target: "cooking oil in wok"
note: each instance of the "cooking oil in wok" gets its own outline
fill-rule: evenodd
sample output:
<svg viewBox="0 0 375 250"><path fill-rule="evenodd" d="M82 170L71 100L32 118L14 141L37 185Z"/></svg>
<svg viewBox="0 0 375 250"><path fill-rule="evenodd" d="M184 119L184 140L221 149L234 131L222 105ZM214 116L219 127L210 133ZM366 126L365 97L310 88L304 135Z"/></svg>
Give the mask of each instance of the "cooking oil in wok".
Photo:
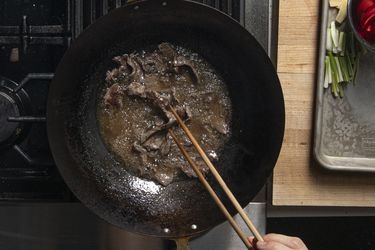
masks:
<svg viewBox="0 0 375 250"><path fill-rule="evenodd" d="M103 102L103 97L110 84L103 79L103 88L97 109L97 117L101 135L107 147L132 174L146 179L153 180L165 186L172 182L182 180L195 175L192 171L191 175L185 171L192 170L170 137L166 136L170 142L168 155L162 156L158 154L150 155L157 151L146 152L147 159L134 151L134 143L140 140L141 135L154 126L159 121L164 118L162 113L148 102L137 96L130 96L126 94L123 96L121 108L106 107ZM186 122L192 132L213 160L217 160L226 141L230 138L231 104L228 92L224 81L216 71L205 59L189 50L178 46L173 46L177 55L184 58L194 65L194 71L200 79L198 83L189 75L191 71L187 70L182 73L166 77L157 73L142 76L144 87L150 82L153 89L173 89L175 96L179 103L188 107L192 114L191 118ZM187 150L199 165L205 166L203 161L199 162L198 154L193 148L190 142L178 126L174 126L173 130L183 141ZM154 53L155 49L139 51L131 53L140 60L147 60L147 53ZM127 80L126 77L117 83L127 86L131 83L132 79Z"/></svg>

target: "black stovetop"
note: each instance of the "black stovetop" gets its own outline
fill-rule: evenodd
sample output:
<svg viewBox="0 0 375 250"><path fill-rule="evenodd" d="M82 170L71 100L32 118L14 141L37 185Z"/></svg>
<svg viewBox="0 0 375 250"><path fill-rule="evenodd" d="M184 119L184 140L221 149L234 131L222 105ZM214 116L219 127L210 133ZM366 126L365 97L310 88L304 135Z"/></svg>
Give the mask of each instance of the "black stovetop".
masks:
<svg viewBox="0 0 375 250"><path fill-rule="evenodd" d="M82 30L98 18L115 8L120 7L126 4L126 0L0 0L0 7L0 200L44 200L71 201L73 197L60 176L52 158L48 143L46 131L46 105L48 93L48 87L59 62L72 40L80 34ZM221 0L202 0L201 2L222 10L238 20L243 10L243 1Z"/></svg>

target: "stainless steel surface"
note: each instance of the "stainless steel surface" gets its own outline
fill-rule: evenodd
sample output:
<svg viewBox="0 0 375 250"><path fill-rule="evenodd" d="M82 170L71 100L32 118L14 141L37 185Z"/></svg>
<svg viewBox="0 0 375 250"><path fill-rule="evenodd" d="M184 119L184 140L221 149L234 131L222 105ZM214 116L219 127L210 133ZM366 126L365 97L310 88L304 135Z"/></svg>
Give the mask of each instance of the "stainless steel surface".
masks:
<svg viewBox="0 0 375 250"><path fill-rule="evenodd" d="M324 61L326 46L325 46L327 26L330 21L334 19L333 12L328 9L328 0L324 0L322 4L322 9L319 60L316 95L316 105L314 149L314 155L317 160L322 166L331 170L337 170L369 172L375 172L375 98L375 85L373 84L375 80L375 73L374 69L375 61L374 54L368 53L361 58L359 69L355 85L349 84L346 89L344 98L333 98L329 89L323 90L324 72Z"/></svg>
<svg viewBox="0 0 375 250"><path fill-rule="evenodd" d="M115 250L132 249L136 250L149 249L167 249L168 242L155 238L146 237L126 232L108 224L100 219L79 203L49 204L44 203L34 204L18 204L1 205L0 210L0 249L9 250L59 250Z"/></svg>
<svg viewBox="0 0 375 250"><path fill-rule="evenodd" d="M0 206L0 249L9 250L22 250L26 249L31 250L107 250L161 250L174 249L174 243L166 240L142 236L130 233L117 228L101 220L87 209L79 203L72 204L67 203L63 204L41 204L7 205ZM204 250L208 249L225 250L245 249L241 241L228 223L223 223L201 237L191 240L190 245L192 250ZM245 209L261 233L265 233L265 203L253 203ZM234 218L245 228L238 215Z"/></svg>
<svg viewBox="0 0 375 250"><path fill-rule="evenodd" d="M274 65L276 65L277 50L278 20L278 14L279 0L271 0L255 1L245 0L244 3L244 25L247 30L256 37L258 41L263 47L270 57Z"/></svg>
<svg viewBox="0 0 375 250"><path fill-rule="evenodd" d="M267 52L269 51L269 45L268 38L270 19L272 17L269 13L269 7L273 0L264 0L262 1L245 1L244 4L245 15L244 16L244 25L247 30L254 36Z"/></svg>

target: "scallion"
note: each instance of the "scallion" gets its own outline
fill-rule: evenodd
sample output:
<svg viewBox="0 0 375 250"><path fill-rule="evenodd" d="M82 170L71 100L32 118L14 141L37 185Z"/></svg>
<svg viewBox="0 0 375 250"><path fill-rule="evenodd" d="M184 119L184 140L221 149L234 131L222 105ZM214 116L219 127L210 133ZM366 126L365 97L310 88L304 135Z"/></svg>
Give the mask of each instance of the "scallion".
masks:
<svg viewBox="0 0 375 250"><path fill-rule="evenodd" d="M328 88L329 84L329 78L328 80L329 74L329 59L326 55L325 60L325 71L324 82L323 86L324 88Z"/></svg>
<svg viewBox="0 0 375 250"><path fill-rule="evenodd" d="M337 50L341 55L341 53L343 50L344 32L339 32L339 41Z"/></svg>
<svg viewBox="0 0 375 250"><path fill-rule="evenodd" d="M332 21L331 24L331 34L332 40L334 47L336 47L337 48L339 43L338 32L338 30L336 28L335 21Z"/></svg>
<svg viewBox="0 0 375 250"><path fill-rule="evenodd" d="M327 28L326 44L326 50L330 52L332 52L332 44L331 33L330 28Z"/></svg>
<svg viewBox="0 0 375 250"><path fill-rule="evenodd" d="M343 78L344 82L349 82L350 80L350 79L349 75L346 61L345 57L340 56L339 58L338 56L338 58L340 65Z"/></svg>

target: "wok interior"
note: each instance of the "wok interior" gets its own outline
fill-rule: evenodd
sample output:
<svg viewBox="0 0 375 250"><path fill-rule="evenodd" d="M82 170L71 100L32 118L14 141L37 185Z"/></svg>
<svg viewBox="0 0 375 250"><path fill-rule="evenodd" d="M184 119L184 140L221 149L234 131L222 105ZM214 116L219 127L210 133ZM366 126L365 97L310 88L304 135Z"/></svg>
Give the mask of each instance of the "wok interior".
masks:
<svg viewBox="0 0 375 250"><path fill-rule="evenodd" d="M58 100L69 99L63 104L57 105L52 101L49 108L54 111L49 120L52 127L49 131L55 158L61 173L69 186L81 201L106 221L128 230L143 234L173 238L197 234L225 220L218 208L196 178L173 183L166 187L130 175L106 148L100 136L96 118L96 107L104 80L106 71L114 67L112 60L114 56L166 42L185 47L201 55L219 72L226 82L232 104L232 136L225 145L216 167L242 205L246 205L256 194L264 184L274 165L279 152L283 133L284 111L281 90L272 66L255 40L233 21L211 9L191 3L181 6L182 1L177 1L166 8L160 9L156 2L143 5L135 12L129 8L118 9L100 20L81 35L66 54L58 70L50 95ZM229 204L225 196L209 175L209 181L225 204ZM65 144L61 150L52 142L62 138L54 133L63 133ZM192 224L197 225L197 229L192 229Z"/></svg>

